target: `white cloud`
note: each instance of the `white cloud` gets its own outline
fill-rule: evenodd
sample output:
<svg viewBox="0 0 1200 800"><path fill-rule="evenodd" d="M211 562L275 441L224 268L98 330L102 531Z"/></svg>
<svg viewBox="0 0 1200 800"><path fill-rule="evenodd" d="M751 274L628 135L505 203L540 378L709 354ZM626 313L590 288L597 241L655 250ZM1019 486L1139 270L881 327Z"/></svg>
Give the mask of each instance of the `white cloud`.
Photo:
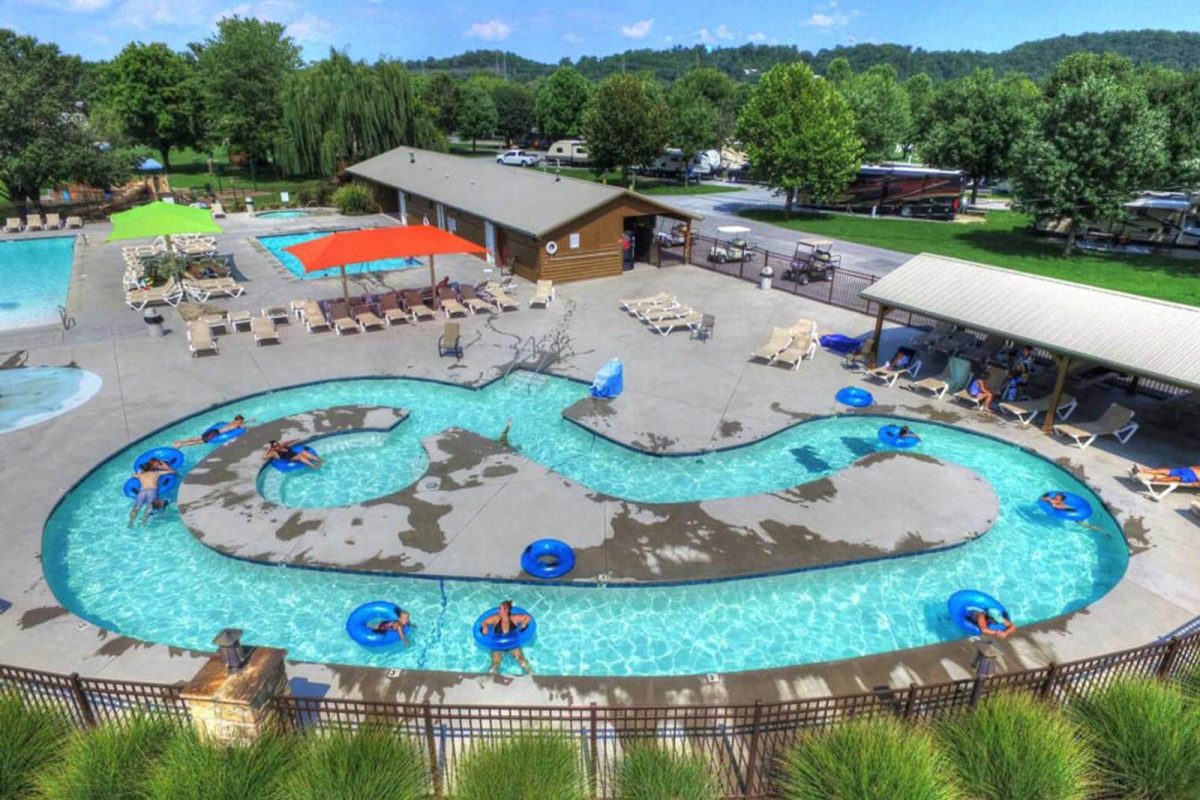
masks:
<svg viewBox="0 0 1200 800"><path fill-rule="evenodd" d="M831 0L826 3L815 8L813 12L802 24L809 27L826 28L843 27L849 23L854 18L860 15L857 10L844 11L840 8L838 0Z"/></svg>
<svg viewBox="0 0 1200 800"><path fill-rule="evenodd" d="M764 33L760 31L752 33L747 36L747 41L757 44L764 43L768 40L768 36Z"/></svg>
<svg viewBox="0 0 1200 800"><path fill-rule="evenodd" d="M632 24L620 26L620 31L623 36L633 39L643 39L647 37L651 31L654 23L654 18L648 18L636 22Z"/></svg>
<svg viewBox="0 0 1200 800"><path fill-rule="evenodd" d="M722 23L718 25L715 34L718 40L731 40L735 38L734 35L727 25Z"/></svg>
<svg viewBox="0 0 1200 800"><path fill-rule="evenodd" d="M673 42L674 40L673 36L669 35L665 35L661 38L663 42L668 44Z"/></svg>
<svg viewBox="0 0 1200 800"><path fill-rule="evenodd" d="M70 10L88 12L104 9L109 6L111 0L70 0L68 6Z"/></svg>
<svg viewBox="0 0 1200 800"><path fill-rule="evenodd" d="M507 39L511 33L512 27L508 24L496 19L473 23L463 35L468 38L476 38L486 41L501 41Z"/></svg>
<svg viewBox="0 0 1200 800"><path fill-rule="evenodd" d="M310 13L306 13L287 24L286 32L300 43L311 42L328 42L334 26L330 20Z"/></svg>
<svg viewBox="0 0 1200 800"><path fill-rule="evenodd" d="M561 38L563 42L571 44L578 44L584 42L584 38L576 33L570 32L563 34Z"/></svg>

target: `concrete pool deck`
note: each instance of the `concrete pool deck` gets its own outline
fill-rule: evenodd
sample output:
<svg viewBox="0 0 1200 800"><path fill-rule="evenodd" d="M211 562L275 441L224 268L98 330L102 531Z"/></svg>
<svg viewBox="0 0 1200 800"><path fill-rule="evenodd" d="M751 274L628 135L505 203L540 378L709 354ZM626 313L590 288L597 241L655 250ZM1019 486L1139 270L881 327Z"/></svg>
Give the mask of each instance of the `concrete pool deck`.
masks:
<svg viewBox="0 0 1200 800"><path fill-rule="evenodd" d="M609 437L637 446L673 453L750 442L803 418L837 412L832 396L839 386L862 382L823 351L796 372L749 362L747 355L762 343L773 325L791 325L800 316L816 320L821 331L863 335L872 325L867 317L753 286L693 267L639 268L619 278L560 286L558 299L545 310L526 308L530 286L518 286L519 311L461 320L466 353L461 361L436 357L441 324L412 325L358 336L309 335L296 325L283 327L281 346L256 348L248 334L222 335L220 356L189 359L177 311L167 311L168 337L147 338L140 315L122 306L120 246L98 244L105 232L86 228L90 243L77 248L70 311L79 323L69 330L43 329L0 335L0 362L11 365L76 365L101 375L105 386L87 405L45 423L0 436L0 490L7 523L1 532L0 596L14 605L0 616L0 663L118 679L172 682L186 680L201 666L203 655L138 641L99 629L64 610L45 584L39 560L43 524L61 495L93 466L133 440L183 416L243 395L315 380L373 375L408 375L475 385L499 376L513 362L515 345L532 337L562 352L552 372L586 380L613 355L626 362L626 391L597 425ZM1027 428L898 388L871 386L879 404L873 411L942 422L1014 442L1063 465L1095 488L1126 531L1132 555L1127 574L1110 593L1080 612L1028 627L1003 644L1002 669L1013 670L1138 646L1192 622L1200 615L1200 532L1182 491L1157 504L1140 495L1126 477L1130 460L1160 464L1195 463L1196 439L1148 424L1124 447L1106 438L1084 452ZM966 677L974 651L969 642L959 641L838 662L735 675L629 679L501 678L443 673L400 673L335 665L293 664L290 669L297 692L335 696L493 703L739 702L822 695ZM253 221L232 214L220 250L233 253L248 294L218 306L256 310L302 297L334 297L340 290L336 280L299 282L283 276L248 238L263 233L310 229L313 220ZM655 335L616 307L618 299L652 294L662 289L717 317L715 337L707 342ZM357 287L417 287L428 275L413 271L354 278ZM446 258L438 270L457 280L481 280L480 261ZM1076 420L1092 419L1118 394L1098 388L1083 396ZM571 521L572 508L538 508L538 521L553 529ZM913 334L890 326L885 337L885 353ZM667 538L675 529L661 526L646 535Z"/></svg>

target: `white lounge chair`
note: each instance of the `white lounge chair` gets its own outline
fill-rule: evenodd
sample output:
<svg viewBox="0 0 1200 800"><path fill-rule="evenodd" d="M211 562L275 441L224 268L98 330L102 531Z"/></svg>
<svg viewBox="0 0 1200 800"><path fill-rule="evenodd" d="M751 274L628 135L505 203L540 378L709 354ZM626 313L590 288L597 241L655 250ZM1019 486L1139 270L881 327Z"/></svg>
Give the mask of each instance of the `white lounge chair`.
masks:
<svg viewBox="0 0 1200 800"><path fill-rule="evenodd" d="M792 370L798 370L800 363L806 358L811 359L815 354L817 347L817 340L808 334L799 334L793 338L790 345L776 356L775 363L788 365Z"/></svg>
<svg viewBox="0 0 1200 800"><path fill-rule="evenodd" d="M547 280L538 280L536 286L535 291L529 302L530 307L537 305L545 308L555 297L555 290L553 286L553 281Z"/></svg>
<svg viewBox="0 0 1200 800"><path fill-rule="evenodd" d="M189 344L189 350L194 358L201 352L219 353L218 344L208 325L199 320L193 320L188 323L187 336Z"/></svg>
<svg viewBox="0 0 1200 800"><path fill-rule="evenodd" d="M261 346L263 342L270 341L277 343L280 342L279 336L275 322L271 317L265 316L259 317L252 317L250 325L256 346Z"/></svg>
<svg viewBox="0 0 1200 800"><path fill-rule="evenodd" d="M654 295L638 298L621 300L619 303L620 308L632 313L634 309L642 307L650 307L658 305L666 304L674 300L673 296L666 292L660 292Z"/></svg>
<svg viewBox="0 0 1200 800"><path fill-rule="evenodd" d="M485 286L485 299L488 299L498 311L515 310L519 309L519 304L508 294L500 283L492 282L488 282Z"/></svg>
<svg viewBox="0 0 1200 800"><path fill-rule="evenodd" d="M646 310L640 310L636 312L639 319L645 323L652 324L682 317L694 312L694 309L689 306L676 303L674 305Z"/></svg>
<svg viewBox="0 0 1200 800"><path fill-rule="evenodd" d="M225 210L220 202L214 202L211 206L212 218L225 218L226 214Z"/></svg>
<svg viewBox="0 0 1200 800"><path fill-rule="evenodd" d="M778 356L790 346L794 337L792 330L787 328L777 328L772 328L768 341L750 354L750 358L763 360L768 364L773 363Z"/></svg>
<svg viewBox="0 0 1200 800"><path fill-rule="evenodd" d="M231 311L227 313L226 317L234 332L243 331L250 331L253 318L250 311L245 309Z"/></svg>
<svg viewBox="0 0 1200 800"><path fill-rule="evenodd" d="M492 313L493 307L479 296L476 292L474 287L466 284L459 286L459 295L461 303L473 312L477 314L483 312Z"/></svg>
<svg viewBox="0 0 1200 800"><path fill-rule="evenodd" d="M1030 426L1038 415L1049 410L1050 396L1047 395L1034 400L1003 402L999 403L999 408L1017 418L1018 424L1023 427ZM1066 420L1078 406L1078 401L1074 396L1064 393L1060 397L1055 413L1059 420Z"/></svg>
<svg viewBox="0 0 1200 800"><path fill-rule="evenodd" d="M68 216L66 219L66 227L72 229L80 229L84 227L84 223L82 217L78 216Z"/></svg>
<svg viewBox="0 0 1200 800"><path fill-rule="evenodd" d="M290 313L288 309L282 306L268 306L261 310L262 317L268 318L277 325L282 322L285 323L290 319Z"/></svg>
<svg viewBox="0 0 1200 800"><path fill-rule="evenodd" d="M1076 425L1061 423L1053 426L1053 433L1058 436L1067 436L1073 439L1075 444L1081 449L1086 449L1100 436L1113 435L1121 444L1125 444L1139 428L1139 424L1133 421L1134 411L1113 402L1109 407L1097 420Z"/></svg>
<svg viewBox="0 0 1200 800"><path fill-rule="evenodd" d="M25 230L43 230L45 226L40 214L36 213L31 213L26 216Z"/></svg>
<svg viewBox="0 0 1200 800"><path fill-rule="evenodd" d="M299 317L303 322L308 332L312 333L318 330L322 330L326 331L330 330L330 323L325 317L318 304L312 300L300 301L299 313Z"/></svg>
<svg viewBox="0 0 1200 800"><path fill-rule="evenodd" d="M160 303L176 307L182 299L184 294L183 290L178 283L172 281L160 287L137 288L126 291L125 303L133 310L142 310L148 306Z"/></svg>
<svg viewBox="0 0 1200 800"><path fill-rule="evenodd" d="M882 382L889 387L893 387L901 376L906 375L915 378L919 373L923 363L921 358L914 356L909 359L905 367L893 368L888 363L872 369L866 369L863 374L865 378Z"/></svg>
<svg viewBox="0 0 1200 800"><path fill-rule="evenodd" d="M677 329L687 329L694 332L698 329L703 322L705 316L698 311L692 310L687 315L655 323L651 323L651 327L660 334L665 336Z"/></svg>
<svg viewBox="0 0 1200 800"><path fill-rule="evenodd" d="M22 224L19 217L6 218L4 229L4 232L20 232L22 229Z"/></svg>
<svg viewBox="0 0 1200 800"><path fill-rule="evenodd" d="M190 297L197 302L204 302L215 296L240 297L246 290L232 278L226 277L224 278L202 279L185 278L183 287Z"/></svg>
<svg viewBox="0 0 1200 800"><path fill-rule="evenodd" d="M459 302L457 297L453 290L448 287L443 287L437 291L437 301L441 309L447 318L454 316L469 316L471 312L463 305Z"/></svg>
<svg viewBox="0 0 1200 800"><path fill-rule="evenodd" d="M1160 477L1140 470L1136 464L1130 468L1130 477L1142 484L1147 496L1157 502L1178 489L1200 489L1200 481L1164 480Z"/></svg>
<svg viewBox="0 0 1200 800"><path fill-rule="evenodd" d="M49 230L52 229L61 229L63 225L60 215L57 213L47 213L45 220L45 229Z"/></svg>

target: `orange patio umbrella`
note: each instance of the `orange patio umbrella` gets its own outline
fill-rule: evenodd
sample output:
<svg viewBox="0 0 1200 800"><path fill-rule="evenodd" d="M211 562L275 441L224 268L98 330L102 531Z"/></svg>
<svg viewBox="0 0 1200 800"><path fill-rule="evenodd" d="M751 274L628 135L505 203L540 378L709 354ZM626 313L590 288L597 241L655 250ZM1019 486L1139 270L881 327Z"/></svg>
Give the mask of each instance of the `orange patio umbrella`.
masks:
<svg viewBox="0 0 1200 800"><path fill-rule="evenodd" d="M387 259L429 257L431 287L436 290L434 256L440 254L483 254L487 252L485 247L435 227L426 225L412 225L337 232L285 248L302 263L306 273L340 267L344 298L349 301L345 266Z"/></svg>

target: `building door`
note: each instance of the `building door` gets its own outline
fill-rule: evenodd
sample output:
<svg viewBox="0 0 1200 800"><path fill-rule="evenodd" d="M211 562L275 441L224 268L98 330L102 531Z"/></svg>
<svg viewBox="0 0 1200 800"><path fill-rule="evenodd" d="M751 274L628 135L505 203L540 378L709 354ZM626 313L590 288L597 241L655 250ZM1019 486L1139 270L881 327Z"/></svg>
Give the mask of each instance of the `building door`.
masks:
<svg viewBox="0 0 1200 800"><path fill-rule="evenodd" d="M400 220L402 224L407 225L407 213L406 196L403 191L398 191L398 205Z"/></svg>
<svg viewBox="0 0 1200 800"><path fill-rule="evenodd" d="M446 215L444 206L439 202L436 206L437 227L440 229L445 230L446 226Z"/></svg>
<svg viewBox="0 0 1200 800"><path fill-rule="evenodd" d="M496 264L497 243L496 238L496 229L492 222L485 220L485 246L487 249L487 260L489 264Z"/></svg>

